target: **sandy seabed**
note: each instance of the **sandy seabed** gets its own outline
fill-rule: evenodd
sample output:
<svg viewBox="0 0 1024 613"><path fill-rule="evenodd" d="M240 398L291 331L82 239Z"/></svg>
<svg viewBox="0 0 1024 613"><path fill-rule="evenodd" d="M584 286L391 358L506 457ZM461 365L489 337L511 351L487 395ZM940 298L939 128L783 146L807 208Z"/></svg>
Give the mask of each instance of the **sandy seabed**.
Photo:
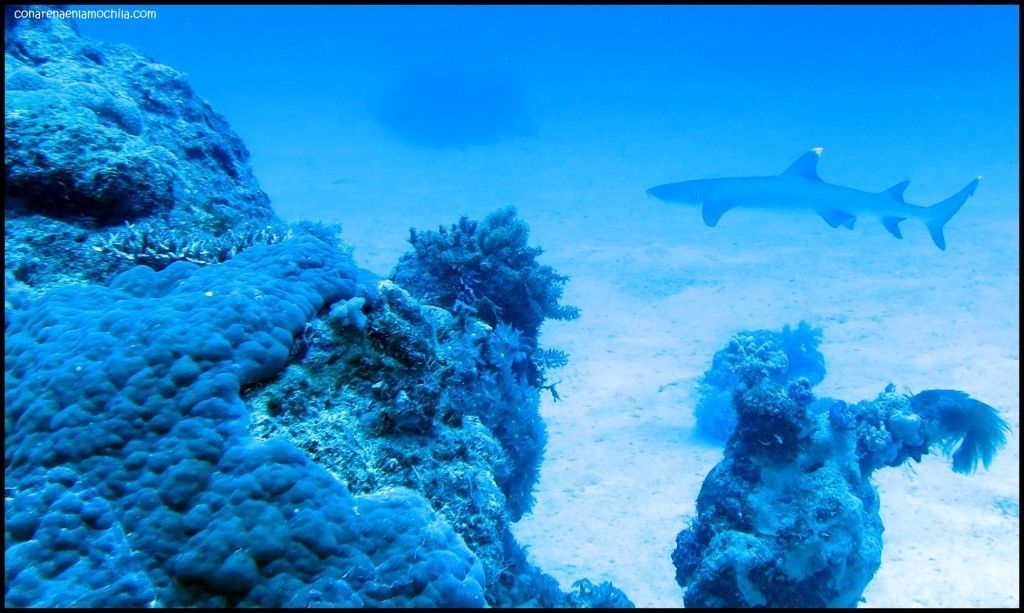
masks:
<svg viewBox="0 0 1024 613"><path fill-rule="evenodd" d="M563 401L542 406L551 435L532 514L514 528L536 562L567 586L578 577L613 581L640 606L682 606L670 558L675 536L694 512L696 496L708 471L721 459L721 449L694 436L695 389L714 352L738 329L777 329L804 319L825 330L822 346L828 372L817 393L851 401L872 398L890 382L908 391L936 388L957 388L999 408L1012 427L1011 440L990 469L967 477L953 473L946 458L928 455L921 464L876 472L885 531L882 566L865 592L863 606L900 607L1019 606L1019 409L1017 272L1009 263L1016 232L966 223L950 228L951 251L938 253L921 228L901 245L881 231L853 234L799 224L798 244L777 239L792 232L793 226L766 213L737 215L712 231L703 227L692 210L686 239L645 234L644 239L590 250L579 244L562 268L574 270L566 300L584 309L579 322L548 324L542 341L568 350L573 360L560 377ZM959 255L958 246L1005 239L1008 259Z"/></svg>
<svg viewBox="0 0 1024 613"><path fill-rule="evenodd" d="M466 214L478 220L497 207L513 203L532 230L530 242L545 248L540 261L571 277L562 302L582 308L578 321L545 323L541 343L568 351L571 363L553 375L562 401L546 397L541 408L550 434L533 511L513 528L535 562L568 589L576 579L610 580L641 607L680 607L683 602L670 557L676 536L693 513L703 478L721 458L722 448L695 437L696 388L713 355L739 330L781 329L803 320L822 328L827 374L816 393L853 402L873 398L891 381L900 390L959 389L999 409L1012 428L1007 445L989 469L967 477L953 473L947 458L927 455L921 463L876 472L885 529L882 565L863 595L865 607L1018 607L1019 599L1019 238L1016 194L1001 196L1002 216L993 215L995 194L982 189L946 227L948 250L937 250L920 222L905 220L903 241L891 237L876 221L860 221L854 230L830 228L818 217L731 210L715 229L704 227L698 210L671 206L642 195L652 170L622 151L575 161L575 170L527 151L502 160L467 152L397 154L364 141L326 153L326 158L376 160L358 167L355 176L326 181L319 169L294 170L286 178L271 176L275 207L284 217L339 220L360 264L385 275L406 249L409 226L430 230ZM943 185L940 192L917 198L912 184L907 200L930 204L962 187ZM627 174L599 173L592 169L617 166L630 169Z"/></svg>

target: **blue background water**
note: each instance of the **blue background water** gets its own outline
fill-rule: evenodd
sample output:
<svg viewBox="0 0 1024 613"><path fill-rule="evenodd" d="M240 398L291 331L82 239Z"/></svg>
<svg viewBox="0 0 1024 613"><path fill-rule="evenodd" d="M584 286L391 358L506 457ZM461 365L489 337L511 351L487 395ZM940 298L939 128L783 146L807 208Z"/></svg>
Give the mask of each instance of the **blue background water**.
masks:
<svg viewBox="0 0 1024 613"><path fill-rule="evenodd" d="M344 218L346 207L378 206L366 194L416 201L419 211L437 204L479 212L550 189L572 189L578 181L609 182L618 175L640 200L647 185L692 177L776 173L812 145L827 147L821 174L831 182L878 190L910 177L909 201L929 204L955 191L977 174L986 176L985 194L1018 194L1019 8L1010 6L964 7L671 7L271 7L159 7L156 21L81 21L82 34L130 44L188 74L193 87L227 117L251 149L257 176L283 216L315 214ZM492 80L520 93L530 125L524 135L500 147L428 148L411 145L376 121L381 101L398 80L419 68ZM999 198L986 205L1017 209L1016 198ZM489 167L485 160L501 158L515 164L514 168ZM581 155L589 160L588 177L575 170ZM380 190L383 177L397 188Z"/></svg>
<svg viewBox="0 0 1024 613"><path fill-rule="evenodd" d="M571 275L565 302L584 307L580 321L545 325L543 342L569 350L572 360L559 389L566 401L544 409L551 437L534 513L518 531L542 566L564 582L583 576L613 580L639 604L681 605L668 561L673 539L720 450L693 444L690 388L736 329L778 328L803 318L823 327L828 374L819 391L852 401L875 396L889 381L917 390L935 387L962 389L1004 410L1015 431L989 477L954 480L941 457L922 464L915 482L895 471L879 476L887 543L882 568L865 595L874 606L1012 606L1019 603L1019 519L998 519L992 499L1019 499L1019 7L159 7L156 21L79 21L83 35L130 45L187 74L192 87L226 117L252 151L255 173L280 216L341 221L361 263L385 274L407 247L408 227L429 228L514 203L554 268ZM826 181L877 192L909 177L908 202L930 205L953 194L978 174L986 177L977 193L946 227L948 251L937 251L921 225L908 220L899 242L874 223L835 231L816 218L731 211L715 229L704 228L697 211L670 207L643 194L651 185L699 177L777 174L813 145L826 147L818 172ZM648 558L617 559L602 532L644 540ZM453 99L476 105L464 114L451 113Z"/></svg>

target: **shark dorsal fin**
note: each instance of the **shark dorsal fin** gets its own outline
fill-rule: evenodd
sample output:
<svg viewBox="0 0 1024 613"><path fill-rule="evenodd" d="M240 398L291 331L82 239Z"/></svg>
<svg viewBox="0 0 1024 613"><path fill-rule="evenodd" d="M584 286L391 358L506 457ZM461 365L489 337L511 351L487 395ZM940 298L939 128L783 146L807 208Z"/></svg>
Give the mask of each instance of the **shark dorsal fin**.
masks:
<svg viewBox="0 0 1024 613"><path fill-rule="evenodd" d="M816 168L820 156L823 151L823 147L815 147L803 155L792 164L783 174L788 175L798 176L812 182L823 182L817 175Z"/></svg>
<svg viewBox="0 0 1024 613"><path fill-rule="evenodd" d="M895 200L899 202L905 202L903 195L909 184L910 180L905 180L899 183L898 183L882 193L888 194Z"/></svg>

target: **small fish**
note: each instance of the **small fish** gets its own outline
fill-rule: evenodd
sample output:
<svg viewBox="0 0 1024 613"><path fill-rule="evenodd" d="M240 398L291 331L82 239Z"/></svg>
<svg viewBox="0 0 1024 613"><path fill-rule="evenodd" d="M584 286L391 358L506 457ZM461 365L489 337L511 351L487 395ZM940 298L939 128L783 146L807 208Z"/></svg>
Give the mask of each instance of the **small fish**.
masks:
<svg viewBox="0 0 1024 613"><path fill-rule="evenodd" d="M903 181L880 193L872 193L823 182L815 168L824 148L816 147L804 154L783 173L775 176L704 179L665 184L647 189L648 194L670 203L701 206L704 223L713 228L725 212L738 207L794 211L809 211L818 214L833 228L841 226L852 229L856 220L862 217L878 219L894 237L903 238L898 224L908 218L920 219L926 226L935 244L942 250L946 249L943 227L973 193L982 177L977 177L955 195L932 206L920 206L907 203L903 197L910 180Z"/></svg>

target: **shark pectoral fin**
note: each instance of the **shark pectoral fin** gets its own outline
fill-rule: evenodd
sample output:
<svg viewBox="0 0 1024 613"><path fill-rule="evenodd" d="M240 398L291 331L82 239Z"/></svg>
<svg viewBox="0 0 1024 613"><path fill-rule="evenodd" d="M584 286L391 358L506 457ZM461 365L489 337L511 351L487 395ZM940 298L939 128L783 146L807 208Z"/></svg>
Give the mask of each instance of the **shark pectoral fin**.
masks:
<svg viewBox="0 0 1024 613"><path fill-rule="evenodd" d="M881 220L885 228L895 237L899 239L903 238L901 231L898 224L905 219L905 217L889 216L884 216Z"/></svg>
<svg viewBox="0 0 1024 613"><path fill-rule="evenodd" d="M836 228L842 225L852 229L856 216L844 212L837 209L824 208L817 211L818 213L831 227Z"/></svg>
<svg viewBox="0 0 1024 613"><path fill-rule="evenodd" d="M711 202L705 202L702 207L702 216L704 221L707 226L712 227L716 226L721 217L727 210L731 209L735 205L719 203Z"/></svg>

